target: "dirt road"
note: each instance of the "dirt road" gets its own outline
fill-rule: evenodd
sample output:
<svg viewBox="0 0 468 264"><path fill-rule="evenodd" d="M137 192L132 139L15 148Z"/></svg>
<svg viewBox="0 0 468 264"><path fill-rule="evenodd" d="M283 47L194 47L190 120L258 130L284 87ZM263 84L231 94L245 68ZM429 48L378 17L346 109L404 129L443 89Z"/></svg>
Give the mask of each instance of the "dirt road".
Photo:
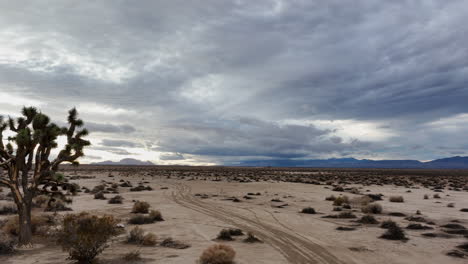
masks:
<svg viewBox="0 0 468 264"><path fill-rule="evenodd" d="M228 210L212 203L196 198L192 195L190 187L179 184L174 186L175 188L171 195L173 201L182 206L191 209L247 231L251 231L262 240L275 248L292 264L312 264L316 263L333 264L352 264L353 262L349 260L340 260L322 246L315 243L303 236L286 228L285 226L275 226L258 220L255 216L251 218L245 215L236 214L234 210Z"/></svg>

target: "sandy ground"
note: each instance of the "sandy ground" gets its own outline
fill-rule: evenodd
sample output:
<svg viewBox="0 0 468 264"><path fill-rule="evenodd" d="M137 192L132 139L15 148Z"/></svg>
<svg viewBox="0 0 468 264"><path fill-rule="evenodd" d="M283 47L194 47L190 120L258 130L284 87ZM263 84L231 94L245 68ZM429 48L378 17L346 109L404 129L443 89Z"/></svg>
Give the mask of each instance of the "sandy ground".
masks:
<svg viewBox="0 0 468 264"><path fill-rule="evenodd" d="M392 186L357 186L364 194L368 190L372 193L381 193L385 195L384 200L378 202L384 207L384 213L375 217L379 220L392 219L405 228L409 222L402 217L392 217L385 214L389 212L401 212L411 216L419 209L424 217L436 223L435 230L424 231L414 230L404 230L409 238L407 242L385 240L378 237L385 231L376 225L361 225L352 220L321 218L325 215L337 213L332 211L332 202L324 200L326 196L345 194L351 198L358 196L348 193L333 192L329 186L279 182L257 182L247 183L168 179L164 177L134 176L117 175L110 179L107 173L87 173L97 178L75 180L78 184L91 188L99 184L104 180L118 183L120 179L129 180L135 185L141 181L148 181L154 191L129 192L129 188L118 187L121 194L125 199L123 204L109 204L104 200L94 200L92 194L82 193L75 197L72 206L74 212L87 211L99 214L111 214L125 221L131 216L132 200L141 200L149 202L152 208L161 211L165 221L140 226L149 232L154 232L160 240L169 237L191 244L189 249L173 249L161 247L139 247L124 243L125 235L115 238L100 257L103 263L117 263L123 254L139 248L146 263L195 263L203 250L214 243L219 243L213 240L222 228L233 227L252 232L265 242L252 244L241 242L242 237L230 242L220 242L231 245L236 251L236 263L241 264L329 263L333 264L362 263L420 264L437 263L467 263L467 259L461 259L445 255L456 246L468 240L462 236L455 236L451 238L427 238L420 235L425 232L440 232L440 226L455 220L468 227L468 213L460 212L460 208L468 208L468 192L443 191L440 199L432 199L433 192L422 187L412 189ZM61 251L60 247L44 239L38 238L33 249L20 249L17 254L10 256L0 256L0 263L13 264L46 263L66 263L67 254ZM405 203L392 203L387 200L389 195L402 195L405 199ZM303 207L310 206L317 210L318 214L312 215L298 213ZM336 231L337 226L353 226L358 228L354 231ZM250 200L242 199L248 192L261 193ZM242 202L234 202L224 198L237 196ZM208 198L203 199L194 194L207 194ZM455 208L449 208L446 204L454 202ZM423 200L424 194L429 194L431 199ZM355 214L359 216L363 215L357 207ZM128 224L126 228L128 232L133 226ZM271 202L276 198L283 202ZM276 207L283 204L288 204L283 208ZM106 193L107 198L115 195Z"/></svg>

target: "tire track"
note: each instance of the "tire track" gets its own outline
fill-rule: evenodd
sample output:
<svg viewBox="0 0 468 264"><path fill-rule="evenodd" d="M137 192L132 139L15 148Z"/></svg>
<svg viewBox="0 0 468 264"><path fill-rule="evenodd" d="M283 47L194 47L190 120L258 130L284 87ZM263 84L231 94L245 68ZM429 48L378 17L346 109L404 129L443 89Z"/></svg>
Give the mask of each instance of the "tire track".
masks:
<svg viewBox="0 0 468 264"><path fill-rule="evenodd" d="M207 215L242 229L253 232L264 241L272 246L280 252L291 264L311 264L315 263L338 264L351 264L350 260L344 261L340 260L329 252L323 247L296 233L293 233L288 230L283 230L275 226L257 221L246 216L240 215L221 207L205 202L193 197L191 193L191 189L186 185L178 184L173 186L177 190L172 192L172 200L178 204L185 207Z"/></svg>

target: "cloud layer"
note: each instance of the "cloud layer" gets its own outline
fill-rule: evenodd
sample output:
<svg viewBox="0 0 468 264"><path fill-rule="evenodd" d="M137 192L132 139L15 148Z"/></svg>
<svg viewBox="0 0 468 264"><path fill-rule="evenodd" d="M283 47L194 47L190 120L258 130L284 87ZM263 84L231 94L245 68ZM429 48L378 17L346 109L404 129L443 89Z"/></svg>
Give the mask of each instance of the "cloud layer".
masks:
<svg viewBox="0 0 468 264"><path fill-rule="evenodd" d="M462 0L446 1L382 1L358 0L348 4L338 0L322 1L289 0L229 1L206 0L186 1L109 1L81 3L57 1L0 1L0 113L6 115L17 113L22 105L36 105L56 119L64 120L66 108L76 106L88 124L94 146L88 153L94 158L119 159L124 154L158 163L211 164L247 159L290 158L318 158L352 156L359 158L410 158L424 160L455 154L466 155L468 127L461 121L467 119L468 79L468 29L465 25L468 3Z"/></svg>

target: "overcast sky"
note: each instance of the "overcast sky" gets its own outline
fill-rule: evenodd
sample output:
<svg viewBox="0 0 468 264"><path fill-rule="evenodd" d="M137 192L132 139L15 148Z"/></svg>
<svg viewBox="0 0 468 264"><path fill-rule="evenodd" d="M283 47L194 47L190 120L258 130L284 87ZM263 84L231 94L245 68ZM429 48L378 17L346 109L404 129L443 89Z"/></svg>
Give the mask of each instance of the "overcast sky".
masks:
<svg viewBox="0 0 468 264"><path fill-rule="evenodd" d="M85 162L120 159L130 157L162 164L231 164L243 160L348 157L378 159L408 159L429 160L442 157L468 154L468 0L435 1L327 0L252 0L80 1L16 1L0 0L0 115L16 115L24 104L36 106L57 121L65 121L67 109L76 106L91 133L89 137L93 144L86 152Z"/></svg>

